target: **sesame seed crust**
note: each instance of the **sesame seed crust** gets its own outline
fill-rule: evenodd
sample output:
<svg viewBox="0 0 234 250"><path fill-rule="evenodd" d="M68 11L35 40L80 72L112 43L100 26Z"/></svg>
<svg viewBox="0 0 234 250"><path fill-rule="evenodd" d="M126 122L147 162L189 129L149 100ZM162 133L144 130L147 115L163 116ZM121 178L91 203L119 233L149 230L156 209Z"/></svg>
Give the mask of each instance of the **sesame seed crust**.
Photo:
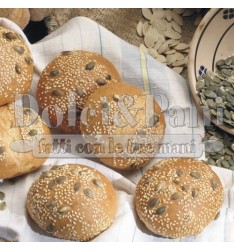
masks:
<svg viewBox="0 0 234 250"><path fill-rule="evenodd" d="M4 105L11 102L15 100L15 94L23 94L27 93L32 82L33 70L33 63L31 54L29 49L21 36L14 31L0 26L0 89L0 106Z"/></svg>
<svg viewBox="0 0 234 250"><path fill-rule="evenodd" d="M43 124L39 116L32 110L27 108L23 108L19 106L15 107L12 103L0 107L0 173L0 179L7 179L27 173L39 168L44 162L47 158L40 158L34 156L32 151L22 152L17 150L21 150L23 146L22 144L18 145L17 148L12 148L13 143L17 141L25 140L29 143L33 141L34 135L38 134L38 135L42 134L49 135L50 133L49 129ZM24 120L24 124L20 123Z"/></svg>
<svg viewBox="0 0 234 250"><path fill-rule="evenodd" d="M99 88L111 82L117 83L121 81L121 79L113 64L99 54L83 51L66 51L49 63L42 73L38 84L37 93L37 98L39 105L42 110L51 105L57 105L61 110L64 118L62 124L58 127L64 132L73 134L80 133L80 113L84 106L89 95ZM76 119L69 124L68 117L68 107L69 99L73 98L75 103L76 113ZM52 124L56 124L56 112L53 107L49 107L49 117ZM71 98L71 92L73 93Z"/></svg>
<svg viewBox="0 0 234 250"><path fill-rule="evenodd" d="M135 196L135 204L137 213L139 217L144 223L149 230L158 235L169 238L179 238L199 235L205 227L217 217L223 203L224 197L224 191L221 183L218 177L207 163L191 158L172 158L158 162L148 170L142 177L137 186Z"/></svg>
<svg viewBox="0 0 234 250"><path fill-rule="evenodd" d="M107 178L98 171L92 168L78 164L71 164L69 165L54 166L48 171L43 173L31 186L27 197L27 208L32 219L42 228L56 237L69 240L82 241L86 241L90 240L108 228L114 220L117 207L117 199L116 192Z"/></svg>
<svg viewBox="0 0 234 250"><path fill-rule="evenodd" d="M98 136L100 140L106 141L107 139L106 135L121 135L121 143L131 141L132 143L124 147L124 151L114 152L112 157L105 158L102 154L98 154L98 156L103 163L115 169L128 170L137 169L143 167L151 158L155 156L163 139L165 128L166 127L164 115L161 110L158 104L155 100L152 100L153 108L151 109L153 117L157 118L156 122L153 125L149 126L146 121L147 112L147 107L146 103L148 98L142 89L126 83L120 83L117 85L113 83L110 83L91 94L86 103L85 107L90 110L95 110L95 115L89 114L86 121L81 123L81 131L83 135L92 135L94 139ZM132 126L126 119L117 101L124 96L128 96L124 104L127 110L135 120L136 124ZM106 123L103 123L103 110L106 109L108 119ZM118 116L120 122L126 123L123 127L119 126L116 122L116 115ZM151 151L150 145L157 145L157 148ZM153 138L149 135L153 135L158 136ZM135 148L135 150L133 144L137 142ZM133 146L133 152L129 147ZM141 148L137 147L141 144ZM103 101L103 96L106 99Z"/></svg>

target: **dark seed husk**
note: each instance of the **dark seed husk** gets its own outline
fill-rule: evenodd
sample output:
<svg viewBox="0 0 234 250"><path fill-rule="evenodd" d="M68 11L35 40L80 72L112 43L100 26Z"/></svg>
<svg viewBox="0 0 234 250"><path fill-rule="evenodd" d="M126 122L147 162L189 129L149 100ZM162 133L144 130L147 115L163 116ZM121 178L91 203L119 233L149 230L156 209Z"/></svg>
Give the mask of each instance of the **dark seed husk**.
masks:
<svg viewBox="0 0 234 250"><path fill-rule="evenodd" d="M21 74L21 69L19 65L17 63L15 66L15 70L17 74Z"/></svg>
<svg viewBox="0 0 234 250"><path fill-rule="evenodd" d="M175 193L171 195L171 200L175 200L179 199L179 195L176 191Z"/></svg>
<svg viewBox="0 0 234 250"><path fill-rule="evenodd" d="M99 79L96 79L96 83L101 86L106 84L106 80L101 78L97 78Z"/></svg>
<svg viewBox="0 0 234 250"><path fill-rule="evenodd" d="M163 206L159 208L155 211L156 216L157 215L161 215L164 214L167 208L165 207L167 206Z"/></svg>
<svg viewBox="0 0 234 250"><path fill-rule="evenodd" d="M57 178L56 181L58 184L64 184L62 183L66 182L67 179L66 176L61 176Z"/></svg>
<svg viewBox="0 0 234 250"><path fill-rule="evenodd" d="M95 66L95 62L91 62L89 63L85 66L85 70L89 70L89 71L93 69Z"/></svg>
<svg viewBox="0 0 234 250"><path fill-rule="evenodd" d="M61 72L57 69L50 71L49 76L54 77L58 76L60 73Z"/></svg>
<svg viewBox="0 0 234 250"><path fill-rule="evenodd" d="M0 154L3 154L4 152L5 151L3 146L0 146Z"/></svg>
<svg viewBox="0 0 234 250"><path fill-rule="evenodd" d="M159 204L159 199L154 197L155 198L151 198L148 203L148 208L151 208L149 209L153 208Z"/></svg>
<svg viewBox="0 0 234 250"><path fill-rule="evenodd" d="M17 37L14 33L10 32L5 33L3 34L5 38L7 38L9 40L13 40L17 39Z"/></svg>
<svg viewBox="0 0 234 250"><path fill-rule="evenodd" d="M57 206L57 201L54 199L50 201L47 205L48 208L53 208Z"/></svg>
<svg viewBox="0 0 234 250"><path fill-rule="evenodd" d="M183 170L181 169L179 169L176 171L177 175L181 177L183 174Z"/></svg>
<svg viewBox="0 0 234 250"><path fill-rule="evenodd" d="M48 185L48 188L51 190L55 189L58 183L57 184L56 180L51 180Z"/></svg>
<svg viewBox="0 0 234 250"><path fill-rule="evenodd" d="M56 89L52 91L51 94L56 97L59 97L63 95L63 91L59 89Z"/></svg>
<svg viewBox="0 0 234 250"><path fill-rule="evenodd" d="M198 190L194 189L192 191L192 197L195 198L198 196Z"/></svg>
<svg viewBox="0 0 234 250"><path fill-rule="evenodd" d="M35 129L31 129L33 130L30 130L28 134L31 136L33 136L37 135L37 130Z"/></svg>
<svg viewBox="0 0 234 250"><path fill-rule="evenodd" d="M215 217L214 220L217 220L220 216L220 212L218 212Z"/></svg>
<svg viewBox="0 0 234 250"><path fill-rule="evenodd" d="M31 113L31 109L29 108L25 108L24 111L25 116L26 115L30 115Z"/></svg>
<svg viewBox="0 0 234 250"><path fill-rule="evenodd" d="M81 186L81 184L77 182L77 183L74 184L74 191L77 192L80 190Z"/></svg>
<svg viewBox="0 0 234 250"><path fill-rule="evenodd" d="M90 188L85 188L84 191L84 193L87 197L92 198L93 198L93 194L92 190L88 189Z"/></svg>
<svg viewBox="0 0 234 250"><path fill-rule="evenodd" d="M78 95L82 97L84 94L84 90L79 86L78 85L77 90Z"/></svg>
<svg viewBox="0 0 234 250"><path fill-rule="evenodd" d="M25 60L25 62L29 65L33 64L33 59L30 57L26 57Z"/></svg>
<svg viewBox="0 0 234 250"><path fill-rule="evenodd" d="M21 53L22 55L25 51L24 47L19 46L15 45L13 48L13 50L17 52L17 53L21 55Z"/></svg>
<svg viewBox="0 0 234 250"><path fill-rule="evenodd" d="M63 51L62 50L61 55L68 55L72 53L72 51Z"/></svg>
<svg viewBox="0 0 234 250"><path fill-rule="evenodd" d="M191 172L190 175L191 176L196 179L200 179L201 177L201 175L199 173L195 172Z"/></svg>
<svg viewBox="0 0 234 250"><path fill-rule="evenodd" d="M107 80L111 80L112 78L113 77L109 74L104 78Z"/></svg>
<svg viewBox="0 0 234 250"><path fill-rule="evenodd" d="M189 184L186 184L181 187L183 191L187 192L189 190L190 186Z"/></svg>
<svg viewBox="0 0 234 250"><path fill-rule="evenodd" d="M144 181L145 184L151 183L149 182L151 181L153 177L151 176L147 177Z"/></svg>
<svg viewBox="0 0 234 250"><path fill-rule="evenodd" d="M62 167L63 166L58 165L54 165L51 169L52 170L56 170Z"/></svg>
<svg viewBox="0 0 234 250"><path fill-rule="evenodd" d="M5 198L5 193L4 193L0 191L0 200L4 200Z"/></svg>
<svg viewBox="0 0 234 250"><path fill-rule="evenodd" d="M50 224L46 227L46 231L49 233L52 233L55 229L56 228L52 225L54 224Z"/></svg>
<svg viewBox="0 0 234 250"><path fill-rule="evenodd" d="M52 176L52 173L48 171L44 171L44 173L43 171L41 175L43 176L41 177L48 177Z"/></svg>
<svg viewBox="0 0 234 250"><path fill-rule="evenodd" d="M6 209L6 202L1 202L0 205L0 211L2 211Z"/></svg>
<svg viewBox="0 0 234 250"><path fill-rule="evenodd" d="M103 186L103 184L100 180L94 179L93 180L94 185L95 185L100 188L104 187Z"/></svg>
<svg viewBox="0 0 234 250"><path fill-rule="evenodd" d="M211 181L211 186L214 191L216 190L218 186L216 180L212 178L210 181Z"/></svg>

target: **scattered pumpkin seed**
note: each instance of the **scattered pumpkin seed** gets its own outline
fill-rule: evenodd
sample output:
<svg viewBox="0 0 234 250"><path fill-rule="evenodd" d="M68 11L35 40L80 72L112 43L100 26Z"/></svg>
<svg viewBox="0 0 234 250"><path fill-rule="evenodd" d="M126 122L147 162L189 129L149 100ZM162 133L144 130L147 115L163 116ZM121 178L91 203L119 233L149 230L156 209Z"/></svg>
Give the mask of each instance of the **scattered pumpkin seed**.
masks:
<svg viewBox="0 0 234 250"><path fill-rule="evenodd" d="M33 59L31 57L27 57L24 59L27 64L29 65L33 64Z"/></svg>
<svg viewBox="0 0 234 250"><path fill-rule="evenodd" d="M201 177L201 175L199 173L195 172L191 172L190 175L191 176L196 179L200 179Z"/></svg>
<svg viewBox="0 0 234 250"><path fill-rule="evenodd" d="M49 208L53 208L57 206L57 201L55 199L51 200L49 203L48 201L47 207Z"/></svg>
<svg viewBox="0 0 234 250"><path fill-rule="evenodd" d="M150 209L153 208L159 204L159 199L154 197L155 198L151 198L148 203L148 206Z"/></svg>
<svg viewBox="0 0 234 250"><path fill-rule="evenodd" d="M92 199L93 199L93 194L92 190L88 189L90 188L85 188L84 190L84 194L88 197Z"/></svg>
<svg viewBox="0 0 234 250"><path fill-rule="evenodd" d="M74 184L74 191L77 192L80 190L81 186L82 185L78 182Z"/></svg>
<svg viewBox="0 0 234 250"><path fill-rule="evenodd" d="M175 193L171 195L171 200L175 200L179 199L179 195L176 191Z"/></svg>
<svg viewBox="0 0 234 250"><path fill-rule="evenodd" d="M4 200L5 198L5 193L4 193L0 191L0 200Z"/></svg>
<svg viewBox="0 0 234 250"><path fill-rule="evenodd" d="M24 53L25 51L24 47L19 46L15 45L14 47L13 45L13 50L19 54L20 54L20 55Z"/></svg>
<svg viewBox="0 0 234 250"><path fill-rule="evenodd" d="M93 181L94 185L95 185L100 188L104 187L103 186L103 184L100 180L96 179L93 179Z"/></svg>
<svg viewBox="0 0 234 250"><path fill-rule="evenodd" d="M90 62L85 66L85 70L89 70L90 71L94 68L96 63L94 62Z"/></svg>
<svg viewBox="0 0 234 250"><path fill-rule="evenodd" d="M56 182L59 184L64 184L62 183L66 182L67 179L66 176L58 176L60 177L56 178Z"/></svg>
<svg viewBox="0 0 234 250"><path fill-rule="evenodd" d="M56 97L59 97L63 95L63 91L59 89L56 89L52 91L51 94Z"/></svg>
<svg viewBox="0 0 234 250"><path fill-rule="evenodd" d="M37 135L37 130L35 129L31 129L33 130L30 130L28 134L31 136L33 136Z"/></svg>
<svg viewBox="0 0 234 250"><path fill-rule="evenodd" d="M97 78L99 79L96 79L96 83L101 86L106 84L106 80L101 78Z"/></svg>
<svg viewBox="0 0 234 250"><path fill-rule="evenodd" d="M47 177L45 178L52 176L52 173L48 171L43 171L41 175L43 176L41 177Z"/></svg>
<svg viewBox="0 0 234 250"><path fill-rule="evenodd" d="M58 213L64 214L69 212L70 211L70 207L63 205L58 208Z"/></svg>
<svg viewBox="0 0 234 250"><path fill-rule="evenodd" d="M15 70L17 74L21 74L21 69L19 65L17 63L15 66Z"/></svg>
<svg viewBox="0 0 234 250"><path fill-rule="evenodd" d="M186 192L190 189L190 185L188 184L186 184L182 186L181 189Z"/></svg>
<svg viewBox="0 0 234 250"><path fill-rule="evenodd" d="M218 185L215 179L212 178L210 181L211 181L211 186L214 191L217 189Z"/></svg>
<svg viewBox="0 0 234 250"><path fill-rule="evenodd" d="M107 80L111 80L112 78L113 77L109 74L107 75L106 75L105 79Z"/></svg>
<svg viewBox="0 0 234 250"><path fill-rule="evenodd" d="M61 72L57 69L55 69L49 72L49 76L54 77L58 76L60 73Z"/></svg>
<svg viewBox="0 0 234 250"><path fill-rule="evenodd" d="M6 202L1 202L0 205L0 211L2 211L6 209Z"/></svg>
<svg viewBox="0 0 234 250"><path fill-rule="evenodd" d="M49 233L50 233L54 232L55 228L52 223L50 224L46 227L46 231Z"/></svg>
<svg viewBox="0 0 234 250"><path fill-rule="evenodd" d="M177 175L181 177L183 174L183 170L181 169L179 169L176 171Z"/></svg>
<svg viewBox="0 0 234 250"><path fill-rule="evenodd" d="M17 36L12 32L6 32L8 33L3 33L3 36L9 40L13 40L17 39Z"/></svg>
<svg viewBox="0 0 234 250"><path fill-rule="evenodd" d="M163 207L159 207L155 212L156 215L161 215L165 213L167 209L166 206L161 206Z"/></svg>
<svg viewBox="0 0 234 250"><path fill-rule="evenodd" d="M192 197L195 198L198 196L198 190L194 189L192 191Z"/></svg>

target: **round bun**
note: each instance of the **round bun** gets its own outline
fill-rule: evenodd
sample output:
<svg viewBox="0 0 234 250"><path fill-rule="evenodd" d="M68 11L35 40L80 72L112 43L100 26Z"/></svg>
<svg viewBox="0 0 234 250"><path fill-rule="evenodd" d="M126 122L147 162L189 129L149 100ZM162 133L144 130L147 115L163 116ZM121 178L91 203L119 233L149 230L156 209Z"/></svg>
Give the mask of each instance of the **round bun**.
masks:
<svg viewBox="0 0 234 250"><path fill-rule="evenodd" d="M86 141L90 140L94 142L96 140L102 142L102 145L109 145L106 147L109 151L100 152L97 155L103 163L113 168L123 170L137 169L144 166L158 151L160 145L163 139L165 128L165 121L164 116L157 102L147 95L139 88L129 84L123 83L115 84L111 83L94 92L87 101L85 106L87 115L83 118L83 114L82 112L81 127L81 132L85 135L90 135L85 137ZM147 101L153 105L146 105ZM153 149L149 147L153 145ZM111 154L107 155L108 152Z"/></svg>
<svg viewBox="0 0 234 250"><path fill-rule="evenodd" d="M65 51L50 63L48 65L41 74L37 90L37 100L42 111L48 107L49 111L49 119L52 126L60 125L58 127L65 133L69 133L73 134L80 133L80 114L89 95L94 92L98 88L111 82L118 82L121 80L119 75L113 64L99 54L83 51ZM60 108L60 115L62 112L63 119L61 124L57 124L57 117L54 105Z"/></svg>
<svg viewBox="0 0 234 250"><path fill-rule="evenodd" d="M27 93L32 82L33 70L33 63L30 52L28 47L21 36L14 31L3 27L0 27L0 74L0 106L4 105L13 101L15 101L15 94L23 94Z"/></svg>
<svg viewBox="0 0 234 250"><path fill-rule="evenodd" d="M179 238L199 235L205 227L212 221L218 218L220 209L223 203L224 190L218 177L207 163L190 158L173 158L160 161L157 163L145 173L138 184L136 189L135 200L136 210L139 217L144 223L149 230L158 235L169 238Z"/></svg>
<svg viewBox="0 0 234 250"><path fill-rule="evenodd" d="M48 171L43 173L32 185L28 193L27 200L27 208L30 215L35 222L44 230L56 237L69 240L73 240L86 241L90 240L108 228L113 222L117 208L117 198L115 190L107 178L95 169L79 164L73 164L69 165L54 166Z"/></svg>
<svg viewBox="0 0 234 250"><path fill-rule="evenodd" d="M24 108L17 106L16 105L16 109L13 104L10 104L0 107L0 179L7 179L27 173L33 171L41 166L47 158L40 158L34 156L32 151L33 143L33 139L35 135L49 135L50 133L49 129L43 124L40 118L33 110ZM23 117L24 124L20 123ZM30 149L28 150L27 144Z"/></svg>

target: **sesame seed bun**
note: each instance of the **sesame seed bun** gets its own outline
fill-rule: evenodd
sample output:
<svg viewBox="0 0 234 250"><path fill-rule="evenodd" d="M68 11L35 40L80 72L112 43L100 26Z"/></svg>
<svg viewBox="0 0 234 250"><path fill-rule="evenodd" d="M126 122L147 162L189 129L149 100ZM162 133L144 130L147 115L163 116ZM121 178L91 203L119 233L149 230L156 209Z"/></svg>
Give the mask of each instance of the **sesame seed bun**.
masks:
<svg viewBox="0 0 234 250"><path fill-rule="evenodd" d="M160 161L157 163L145 173L139 182L136 189L135 200L136 210L139 217L144 223L149 230L158 235L170 238L179 238L199 235L209 223L218 218L220 209L223 203L224 197L224 191L221 183L218 177L207 163L191 158L173 158Z"/></svg>
<svg viewBox="0 0 234 250"><path fill-rule="evenodd" d="M117 83L121 80L119 75L113 64L99 54L83 51L64 51L61 55L54 59L43 71L40 78L37 90L37 98L41 111L51 105L56 105L61 109L63 116L63 121L58 127L65 133L75 134L80 133L80 114L89 95L99 88L111 82ZM49 107L49 118L52 126L57 126L57 116L54 107ZM70 108L70 115L73 114L75 118L68 120L68 111L69 101L73 98L75 104L73 108Z"/></svg>
<svg viewBox="0 0 234 250"><path fill-rule="evenodd" d="M27 93L32 82L33 70L33 63L29 49L22 37L14 31L0 26L0 89L0 106L4 105L13 101L15 101L15 94L23 94Z"/></svg>
<svg viewBox="0 0 234 250"><path fill-rule="evenodd" d="M87 119L81 120L81 130L83 135L90 135L89 140L96 140L103 141L103 145L107 145L112 137L115 144L119 143L124 146L120 151L114 146L110 145L110 152L114 152L109 157L105 157L106 151L97 155L103 163L115 169L124 170L137 169L142 167L157 153L164 136L165 126L165 121L164 116L157 102L151 98L151 96L145 94L143 90L130 84L124 83L119 83L118 85L111 83L92 93L86 103L85 107L88 111ZM103 112L106 112L107 116L107 121L103 122ZM149 148L150 143L156 146L153 151ZM151 101L152 106L146 106L147 99ZM151 124L146 123L148 118ZM126 112L126 116L122 115Z"/></svg>
<svg viewBox="0 0 234 250"><path fill-rule="evenodd" d="M98 171L92 168L78 164L55 166L50 170L42 173L42 174L32 185L28 193L27 200L27 208L29 213L32 218L40 227L56 237L69 240L73 240L86 241L90 240L108 228L114 220L117 207L117 198L115 190L107 178Z"/></svg>
<svg viewBox="0 0 234 250"><path fill-rule="evenodd" d="M47 159L45 158L34 157L32 150L27 150L27 142L28 143L33 143L33 139L35 135L49 135L50 133L49 129L43 124L39 116L32 110L16 106L16 109L13 104L9 104L4 106L0 107L0 179L7 179L27 173L35 170L39 168L44 162ZM17 122L21 120L22 116L23 113L24 122L23 126L19 126L21 125ZM23 140L27 140L26 144L22 144ZM31 123L31 118L36 120L32 123Z"/></svg>

